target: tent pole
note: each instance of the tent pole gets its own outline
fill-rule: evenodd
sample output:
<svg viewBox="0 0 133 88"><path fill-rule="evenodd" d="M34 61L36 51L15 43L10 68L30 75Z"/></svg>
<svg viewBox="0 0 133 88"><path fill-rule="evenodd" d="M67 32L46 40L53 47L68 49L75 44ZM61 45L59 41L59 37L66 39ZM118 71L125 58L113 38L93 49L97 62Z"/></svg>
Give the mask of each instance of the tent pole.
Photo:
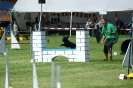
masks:
<svg viewBox="0 0 133 88"><path fill-rule="evenodd" d="M102 13L101 18L103 18L103 14Z"/></svg>
<svg viewBox="0 0 133 88"><path fill-rule="evenodd" d="M70 23L70 35L71 37L71 33L72 23L72 13L71 11Z"/></svg>
<svg viewBox="0 0 133 88"><path fill-rule="evenodd" d="M39 32L42 25L41 24L42 12L42 2L41 5L41 9L40 18L38 30Z"/></svg>

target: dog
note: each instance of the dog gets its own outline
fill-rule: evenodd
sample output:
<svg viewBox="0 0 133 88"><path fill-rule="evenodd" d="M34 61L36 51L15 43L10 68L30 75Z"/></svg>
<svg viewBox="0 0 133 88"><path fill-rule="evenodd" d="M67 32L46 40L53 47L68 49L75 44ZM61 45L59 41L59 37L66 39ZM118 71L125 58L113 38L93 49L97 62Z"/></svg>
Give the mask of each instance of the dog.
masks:
<svg viewBox="0 0 133 88"><path fill-rule="evenodd" d="M76 44L71 42L68 40L69 36L63 36L62 42L63 40L64 44L59 45L62 46L63 46L71 48L76 48Z"/></svg>

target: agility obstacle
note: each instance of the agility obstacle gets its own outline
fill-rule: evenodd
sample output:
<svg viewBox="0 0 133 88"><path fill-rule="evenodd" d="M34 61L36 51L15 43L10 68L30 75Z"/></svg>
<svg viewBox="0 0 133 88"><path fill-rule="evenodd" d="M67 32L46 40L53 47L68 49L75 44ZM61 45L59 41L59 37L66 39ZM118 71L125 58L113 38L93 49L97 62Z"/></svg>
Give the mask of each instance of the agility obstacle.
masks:
<svg viewBox="0 0 133 88"><path fill-rule="evenodd" d="M128 66L129 68L129 66L133 68L132 60L133 56L133 48L132 50L133 46L133 24L132 22L132 26L130 30L131 30L131 36L130 41L128 47L126 51L126 53L123 60L122 64L122 68L126 66ZM129 72L128 71L128 73L129 73Z"/></svg>
<svg viewBox="0 0 133 88"><path fill-rule="evenodd" d="M6 53L5 42L5 30L0 41L0 53L4 54L5 55L6 54L5 51Z"/></svg>
<svg viewBox="0 0 133 88"><path fill-rule="evenodd" d="M33 32L33 39L32 37L33 45L33 50L35 53L35 58L36 62L51 62L55 57L60 56L64 56L68 58L69 62L88 62L90 58L89 51L89 30L86 29L88 28L58 28L58 30L75 30L76 32L76 49L50 49L46 48L46 32L44 31L39 31ZM50 30L54 30L54 28L44 28Z"/></svg>
<svg viewBox="0 0 133 88"><path fill-rule="evenodd" d="M121 74L119 75L119 79L123 79L121 80L126 79L133 79L133 73L130 73L130 68L132 68L133 69L132 59L133 57L133 24L132 22L132 26L131 31L132 29L131 33L131 37L127 50L122 63L122 68L126 66L128 67L128 75L126 76L125 74Z"/></svg>
<svg viewBox="0 0 133 88"><path fill-rule="evenodd" d="M131 42L132 42L131 40L129 44L127 50L122 63L122 68L126 66L130 66L129 65L133 68L132 59L132 43Z"/></svg>
<svg viewBox="0 0 133 88"><path fill-rule="evenodd" d="M32 39L33 43L32 41L33 45L33 50L35 53L35 58L36 62L51 62L52 60L53 59L58 56L64 56L68 58L69 60L69 62L88 62L90 60L89 45L89 31L90 29L93 30L94 28L54 28L44 27L44 29L49 30L60 30L64 31L65 30L75 30L76 32L76 49L67 49L69 48L65 49L67 48L63 49L50 49L46 48L46 35L45 31L41 31L33 32L33 37ZM120 29L123 30L130 30L128 29Z"/></svg>
<svg viewBox="0 0 133 88"><path fill-rule="evenodd" d="M33 70L33 88L39 88L38 81L37 73L36 68L36 63L34 57L34 53L33 51L32 57L33 61L32 64L33 68L32 66Z"/></svg>
<svg viewBox="0 0 133 88"><path fill-rule="evenodd" d="M13 30L10 31L11 37L11 43L7 43L7 44L11 44L11 49L20 49L21 51L21 47L20 44L30 44L30 51L32 54L32 32L30 27L30 42L18 42L15 36L12 31ZM25 32L23 31L18 31L21 32Z"/></svg>
<svg viewBox="0 0 133 88"><path fill-rule="evenodd" d="M6 68L5 81L5 88L13 88L11 87L10 76L9 67L8 54L8 49L6 49Z"/></svg>
<svg viewBox="0 0 133 88"><path fill-rule="evenodd" d="M10 31L11 35L11 49L21 49L20 43L19 45L18 42L12 31L13 30ZM15 43L17 44L14 44Z"/></svg>
<svg viewBox="0 0 133 88"><path fill-rule="evenodd" d="M60 75L60 65L58 65L57 68L57 88L61 88Z"/></svg>

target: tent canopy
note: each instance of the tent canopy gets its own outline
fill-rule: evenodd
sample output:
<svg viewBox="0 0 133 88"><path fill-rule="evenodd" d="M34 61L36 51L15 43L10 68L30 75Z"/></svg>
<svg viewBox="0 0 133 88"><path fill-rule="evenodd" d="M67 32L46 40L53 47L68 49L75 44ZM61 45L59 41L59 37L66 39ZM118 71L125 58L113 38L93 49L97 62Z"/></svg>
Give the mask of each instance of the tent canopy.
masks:
<svg viewBox="0 0 133 88"><path fill-rule="evenodd" d="M89 13L87 12L92 13L102 11L112 12L113 11L126 11L133 10L133 0L46 0L46 4L43 4L42 11L45 12L82 12ZM18 0L16 4L14 5L14 9L12 9L16 12L40 12L41 10L41 4L38 4L38 0Z"/></svg>
<svg viewBox="0 0 133 88"><path fill-rule="evenodd" d="M11 3L6 1L4 1L0 3L0 10L10 10L8 9L13 8L14 4Z"/></svg>

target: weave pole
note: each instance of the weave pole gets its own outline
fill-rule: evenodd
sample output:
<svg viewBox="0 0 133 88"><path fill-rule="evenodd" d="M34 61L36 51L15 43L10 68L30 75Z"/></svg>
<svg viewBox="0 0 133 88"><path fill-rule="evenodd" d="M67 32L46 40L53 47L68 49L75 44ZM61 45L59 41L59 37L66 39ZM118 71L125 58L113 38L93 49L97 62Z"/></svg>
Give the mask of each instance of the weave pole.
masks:
<svg viewBox="0 0 133 88"><path fill-rule="evenodd" d="M5 40L5 30L4 28L4 32L1 39L0 40L0 53L4 54L5 55L6 55L6 51Z"/></svg>
<svg viewBox="0 0 133 88"><path fill-rule="evenodd" d="M32 34L33 36L32 32L32 28L30 26L30 53L32 53Z"/></svg>
<svg viewBox="0 0 133 88"><path fill-rule="evenodd" d="M57 88L61 88L60 75L60 65L58 65L57 68Z"/></svg>
<svg viewBox="0 0 133 88"><path fill-rule="evenodd" d="M36 68L36 61L35 63L34 51L32 55L33 63L32 61L33 69L33 88L39 88L38 84L38 80Z"/></svg>
<svg viewBox="0 0 133 88"><path fill-rule="evenodd" d="M8 49L6 47L6 70L5 83L5 88L12 88L10 82L9 67L8 54Z"/></svg>
<svg viewBox="0 0 133 88"><path fill-rule="evenodd" d="M71 11L70 23L70 30L72 27L72 13ZM71 35L71 29L70 31L70 37Z"/></svg>
<svg viewBox="0 0 133 88"><path fill-rule="evenodd" d="M51 69L51 88L54 88L54 60L52 60Z"/></svg>

